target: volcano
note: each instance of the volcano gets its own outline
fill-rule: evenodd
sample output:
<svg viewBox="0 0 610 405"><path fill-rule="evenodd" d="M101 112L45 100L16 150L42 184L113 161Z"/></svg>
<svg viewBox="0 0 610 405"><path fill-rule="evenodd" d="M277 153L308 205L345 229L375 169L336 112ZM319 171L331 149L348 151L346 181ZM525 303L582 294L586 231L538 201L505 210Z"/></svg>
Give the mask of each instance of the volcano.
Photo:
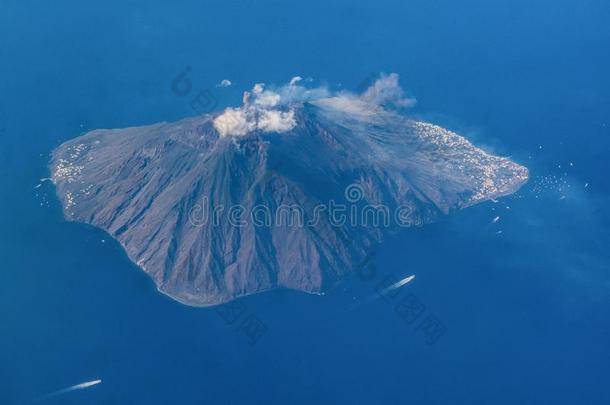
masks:
<svg viewBox="0 0 610 405"><path fill-rule="evenodd" d="M504 157L494 156L476 147L461 136L436 125L411 119L399 110L389 108L368 92L362 95L326 95L322 97L281 100L285 95L255 87L253 94L246 93L244 106L167 123L121 129L96 129L61 145L53 152L50 164L51 176L67 220L83 222L104 230L119 242L131 260L152 278L160 291L185 304L196 306L218 305L246 295L278 288L285 288L320 294L353 272L389 232L409 232L454 211L515 192L528 180L528 169Z"/></svg>

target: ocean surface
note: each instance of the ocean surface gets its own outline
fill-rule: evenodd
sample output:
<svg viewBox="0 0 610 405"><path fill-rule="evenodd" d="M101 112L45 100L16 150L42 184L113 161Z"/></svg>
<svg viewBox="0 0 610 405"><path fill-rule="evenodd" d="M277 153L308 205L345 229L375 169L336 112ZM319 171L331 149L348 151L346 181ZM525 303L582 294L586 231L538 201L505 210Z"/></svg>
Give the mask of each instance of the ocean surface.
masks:
<svg viewBox="0 0 610 405"><path fill-rule="evenodd" d="M608 180L610 143L610 3L599 0L511 1L384 0L372 1L107 1L103 2L0 0L0 404L180 404L295 403L406 404L610 404L610 184ZM130 261L115 241L98 229L64 221L48 177L49 152L63 142L91 129L126 127L178 119L241 102L241 92L258 82L284 84L297 74L338 89L356 90L379 72L397 72L407 92L419 101L410 115L448 127L495 154L505 155L530 168L531 181L514 196L475 206L420 229L410 229L387 240L364 272L320 296L280 290L242 299L236 306L207 309L186 307L157 292L151 280ZM368 300L389 277L401 278L413 274L417 277L394 296ZM99 378L103 383L45 398L57 390ZM191 85L177 90L171 85L179 75L186 74ZM226 78L235 84L227 89L215 85Z"/></svg>

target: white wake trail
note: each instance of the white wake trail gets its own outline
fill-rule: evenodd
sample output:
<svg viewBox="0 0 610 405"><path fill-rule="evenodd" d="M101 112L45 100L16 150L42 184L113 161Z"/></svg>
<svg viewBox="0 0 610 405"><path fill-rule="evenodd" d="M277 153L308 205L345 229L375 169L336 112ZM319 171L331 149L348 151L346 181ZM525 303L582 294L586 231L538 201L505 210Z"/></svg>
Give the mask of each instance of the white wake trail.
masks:
<svg viewBox="0 0 610 405"><path fill-rule="evenodd" d="M409 283L414 279L415 279L415 275L411 275L404 278L395 283L372 295L367 298L363 301L350 308L348 311L352 311L364 305L372 302L386 295L390 292L405 285Z"/></svg>
<svg viewBox="0 0 610 405"><path fill-rule="evenodd" d="M67 393L72 391L84 389L94 386L101 383L103 381L100 379L96 380L85 382L68 387L57 391L52 392L40 398L37 402L53 397Z"/></svg>
<svg viewBox="0 0 610 405"><path fill-rule="evenodd" d="M383 296L390 292L391 291L401 287L405 285L411 281L415 278L415 275L411 275L393 284L379 292L379 296Z"/></svg>

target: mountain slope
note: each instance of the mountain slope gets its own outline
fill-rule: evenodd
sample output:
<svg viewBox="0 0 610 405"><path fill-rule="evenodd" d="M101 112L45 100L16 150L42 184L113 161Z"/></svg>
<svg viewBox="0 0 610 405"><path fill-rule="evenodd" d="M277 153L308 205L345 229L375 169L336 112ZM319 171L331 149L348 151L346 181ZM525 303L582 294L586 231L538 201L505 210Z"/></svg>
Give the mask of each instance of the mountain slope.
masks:
<svg viewBox="0 0 610 405"><path fill-rule="evenodd" d="M505 158L488 155L458 135L431 124L414 121L380 107L372 109L353 101L348 105L338 96L294 105L280 113L292 123L279 133L251 128L242 136L226 136L218 128L219 113L168 123L114 130L95 130L61 145L54 151L50 165L54 182L67 219L87 223L105 230L122 244L131 260L150 275L160 290L185 304L201 306L216 305L244 295L281 287L316 293L323 291L351 272L387 232L430 222L451 211L514 192L527 180L527 169ZM255 110L257 123L265 117Z"/></svg>

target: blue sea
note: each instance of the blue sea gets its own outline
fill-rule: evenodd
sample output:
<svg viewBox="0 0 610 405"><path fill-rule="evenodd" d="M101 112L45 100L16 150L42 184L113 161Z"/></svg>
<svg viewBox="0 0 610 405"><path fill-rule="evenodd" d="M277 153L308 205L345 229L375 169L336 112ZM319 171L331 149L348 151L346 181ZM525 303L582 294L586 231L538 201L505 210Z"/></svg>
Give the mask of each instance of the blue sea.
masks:
<svg viewBox="0 0 610 405"><path fill-rule="evenodd" d="M306 404L610 404L610 159L610 3L600 0L463 0L311 0L106 1L102 2L0 0L0 404ZM374 74L396 72L408 94L418 100L410 115L452 129L492 153L508 156L530 169L530 182L515 195L475 206L420 229L409 229L386 240L365 270L322 296L280 290L242 299L234 307L188 308L157 292L149 277L130 262L116 241L98 229L64 220L48 174L49 152L61 143L91 129L127 127L177 119L198 114L197 95L206 94L205 108L240 104L241 92L259 82L284 84L297 74L338 89L356 90ZM417 278L392 296L366 302L387 280L415 274ZM101 384L48 396L62 389L100 378ZM171 85L180 74L187 74L189 85L177 92ZM235 84L225 90L215 85L226 78Z"/></svg>

